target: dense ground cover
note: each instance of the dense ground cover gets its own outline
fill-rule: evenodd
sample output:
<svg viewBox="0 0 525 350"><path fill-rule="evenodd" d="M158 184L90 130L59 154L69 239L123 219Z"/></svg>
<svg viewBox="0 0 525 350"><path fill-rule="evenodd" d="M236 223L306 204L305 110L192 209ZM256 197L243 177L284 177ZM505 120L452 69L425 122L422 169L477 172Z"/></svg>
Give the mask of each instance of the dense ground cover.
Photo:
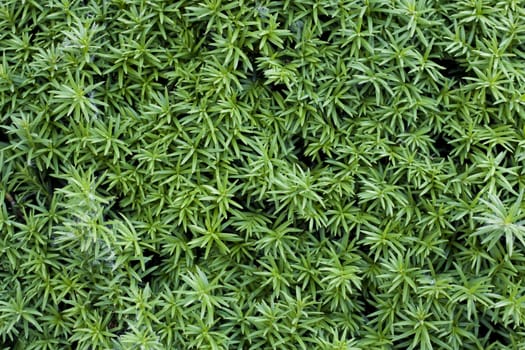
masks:
<svg viewBox="0 0 525 350"><path fill-rule="evenodd" d="M525 208L523 197L525 186L525 2L518 0L441 1L437 0L283 0L279 1L163 0L1 0L0 5L0 205L0 340L3 348L32 349L525 349Z"/></svg>

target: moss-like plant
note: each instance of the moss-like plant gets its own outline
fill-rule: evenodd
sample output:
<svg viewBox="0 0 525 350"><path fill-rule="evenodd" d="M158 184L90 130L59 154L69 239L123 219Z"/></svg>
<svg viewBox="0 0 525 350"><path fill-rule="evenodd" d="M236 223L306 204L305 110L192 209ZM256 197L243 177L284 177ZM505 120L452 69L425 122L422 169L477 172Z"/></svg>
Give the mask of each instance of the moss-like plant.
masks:
<svg viewBox="0 0 525 350"><path fill-rule="evenodd" d="M0 0L0 348L13 349L525 349L525 162L525 3L519 0L359 0L259 0L255 1L187 0Z"/></svg>

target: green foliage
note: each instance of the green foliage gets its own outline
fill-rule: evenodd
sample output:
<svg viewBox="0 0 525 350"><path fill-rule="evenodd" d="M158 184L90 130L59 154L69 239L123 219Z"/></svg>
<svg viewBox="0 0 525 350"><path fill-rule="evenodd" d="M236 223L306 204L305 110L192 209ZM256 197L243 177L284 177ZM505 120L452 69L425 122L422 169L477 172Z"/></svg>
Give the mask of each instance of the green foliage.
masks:
<svg viewBox="0 0 525 350"><path fill-rule="evenodd" d="M417 1L413 0L260 0L256 1L184 0L71 0L35 1L1 0L0 15L0 348L13 349L525 349L525 110L525 2L518 0Z"/></svg>

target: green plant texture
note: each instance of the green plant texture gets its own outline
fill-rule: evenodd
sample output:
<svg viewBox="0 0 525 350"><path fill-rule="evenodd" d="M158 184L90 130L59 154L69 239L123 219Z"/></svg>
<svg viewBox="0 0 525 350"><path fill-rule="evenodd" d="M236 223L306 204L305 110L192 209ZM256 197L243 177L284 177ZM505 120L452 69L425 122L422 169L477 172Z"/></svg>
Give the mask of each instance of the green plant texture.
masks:
<svg viewBox="0 0 525 350"><path fill-rule="evenodd" d="M525 349L525 0L0 0L0 349L330 349L363 350L414 349L475 350Z"/></svg>

